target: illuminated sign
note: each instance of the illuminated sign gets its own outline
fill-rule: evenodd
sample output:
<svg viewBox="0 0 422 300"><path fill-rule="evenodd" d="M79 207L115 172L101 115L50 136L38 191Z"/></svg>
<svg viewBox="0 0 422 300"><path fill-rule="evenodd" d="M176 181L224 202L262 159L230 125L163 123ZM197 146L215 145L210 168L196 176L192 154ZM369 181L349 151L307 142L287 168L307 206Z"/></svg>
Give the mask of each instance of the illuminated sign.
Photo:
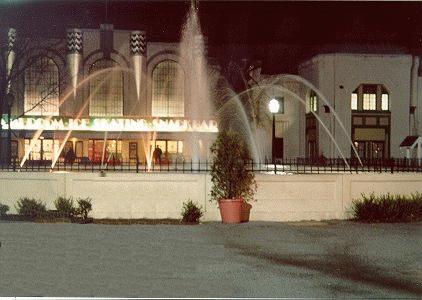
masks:
<svg viewBox="0 0 422 300"><path fill-rule="evenodd" d="M28 117L24 117L11 121L11 128L14 130L35 130L66 131L70 130L75 131L98 131L121 132L202 132L207 133L218 132L217 122L213 120L204 121L180 119L123 119L108 119L102 118L80 119L72 119L52 117L40 117L34 118ZM3 129L8 129L7 118L3 118L1 124Z"/></svg>

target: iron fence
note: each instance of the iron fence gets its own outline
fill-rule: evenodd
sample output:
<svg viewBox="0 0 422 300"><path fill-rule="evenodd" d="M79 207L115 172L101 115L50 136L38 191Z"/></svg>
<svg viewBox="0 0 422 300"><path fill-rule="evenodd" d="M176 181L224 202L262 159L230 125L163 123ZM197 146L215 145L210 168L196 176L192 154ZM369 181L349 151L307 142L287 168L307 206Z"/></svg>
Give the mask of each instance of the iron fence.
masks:
<svg viewBox="0 0 422 300"><path fill-rule="evenodd" d="M246 161L247 168L259 173L278 174L313 174L336 173L365 173L369 172L384 173L411 172L422 172L422 160L414 159L404 159L400 158L363 160L360 162L356 159L318 159L290 158L288 159L278 159L274 162L260 162ZM112 160L102 164L99 162L92 162L88 160L78 160L71 162L60 160L52 167L52 160L27 160L21 165L20 161L15 159L8 163L0 163L0 170L5 171L40 172L57 171L80 172L98 172L102 171L113 172L134 172L138 173L155 172L191 173L208 172L211 170L211 161L207 160L199 161L191 161L157 162L150 163L133 160L124 161L118 160Z"/></svg>

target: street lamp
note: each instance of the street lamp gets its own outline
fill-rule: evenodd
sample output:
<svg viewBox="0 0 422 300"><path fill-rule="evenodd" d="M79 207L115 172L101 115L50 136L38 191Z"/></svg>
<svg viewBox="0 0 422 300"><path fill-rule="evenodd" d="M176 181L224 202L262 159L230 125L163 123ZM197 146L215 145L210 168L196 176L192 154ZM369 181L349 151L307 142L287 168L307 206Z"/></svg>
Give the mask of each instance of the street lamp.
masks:
<svg viewBox="0 0 422 300"><path fill-rule="evenodd" d="M269 106L268 104L269 110L272 114L272 161L274 164L275 160L275 114L279 112L280 104L278 100L273 98L269 102Z"/></svg>

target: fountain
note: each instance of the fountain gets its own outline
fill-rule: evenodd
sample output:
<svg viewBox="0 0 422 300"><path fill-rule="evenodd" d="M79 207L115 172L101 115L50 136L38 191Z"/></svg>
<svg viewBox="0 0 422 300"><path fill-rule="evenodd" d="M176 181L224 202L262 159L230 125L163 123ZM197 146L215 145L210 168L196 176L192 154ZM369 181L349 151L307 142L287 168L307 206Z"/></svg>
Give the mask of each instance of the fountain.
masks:
<svg viewBox="0 0 422 300"><path fill-rule="evenodd" d="M206 45L204 37L201 31L198 15L198 6L192 0L185 24L182 29L181 34L181 39L179 48L180 60L184 68L187 83L180 78L176 81L176 85L187 87L188 92L188 96L191 101L186 114L192 120L206 119L213 116L209 113L214 111L214 106L212 101L211 92L210 71L207 63L206 54ZM194 137L191 147L191 157L193 161L199 161L201 156L198 137Z"/></svg>
<svg viewBox="0 0 422 300"><path fill-rule="evenodd" d="M278 76L269 83L259 84L236 95L224 78L207 64L206 42L201 31L198 13L198 7L192 2L183 27L181 31L181 39L179 49L180 61L184 71L184 76L178 76L175 84L187 91L186 96L190 101L189 105L185 105L185 116L194 121L197 120L218 117L221 126L237 131L242 135L249 148L253 162L261 164L264 160L265 146L262 140L265 136L262 126L257 119L254 112L249 115L241 100L241 96L248 95L252 91L257 91L264 94L267 89L275 89L306 106L306 101L294 92L278 82L284 78L299 82L317 93L321 100L330 108L336 120L344 132L356 156L360 160L354 144L339 117L326 98L314 85L297 75L285 74ZM139 71L134 64L135 70L116 67L101 70L89 75L74 86L59 102L59 107L79 88L86 84L91 79L105 72L123 71L133 74L135 79L137 100L140 101L140 80ZM204 140L199 133L191 132L190 139L190 152L192 161L199 162L205 148L209 148L210 141ZM153 160L152 155L151 142L157 138L157 132L146 132L142 137L142 147L145 153L147 170L151 171ZM348 166L346 158L330 131L318 115L313 112L316 118L331 139L338 152ZM23 166L43 130L39 128L33 137L20 165ZM69 130L54 156L51 167L53 170L59 156L71 134L72 130ZM101 159L101 169L107 164L110 158L105 156L106 150L107 130L104 134L103 149ZM84 102L83 106L78 113L75 120L79 119L89 103L91 98L98 90L94 90ZM218 91L224 102L215 112L214 102L215 96ZM217 79L224 83L219 91L217 84Z"/></svg>
<svg viewBox="0 0 422 300"><path fill-rule="evenodd" d="M101 70L91 74L79 82L75 88L76 89L80 88L89 82L93 78L107 72L114 71L121 71L132 72L134 71L126 68L117 67L109 68ZM39 128L35 133L30 143L29 148L25 152L24 156L20 164L20 168L22 168L29 156L36 142L39 138L44 130L43 128ZM70 97L74 93L74 89L70 89L60 100L59 103L59 107L65 103ZM83 106L80 110L75 119L75 120L79 119L82 113L88 104L92 96L86 99ZM62 151L67 140L70 136L72 130L69 130L64 141L60 147L58 153ZM51 168L53 168L58 158L58 155L55 155ZM51 115L46 118L47 121L49 121L54 117Z"/></svg>
<svg viewBox="0 0 422 300"><path fill-rule="evenodd" d="M227 101L218 109L217 113L221 125L236 131L242 135L248 145L253 161L260 164L264 159L262 143L257 143L259 128L254 114L249 117L240 99L241 95L248 95L249 91L265 88L274 88L296 100L306 107L306 101L295 93L279 84L275 83L281 78L287 78L299 82L316 91L324 103L330 107L333 114L343 130L349 142L357 157L359 157L355 147L349 135L334 109L330 105L325 96L314 86L309 82L299 76L287 74L283 74L275 79L271 84L263 86L258 84L257 86L236 95L230 88L226 87L222 96ZM203 36L201 32L198 16L198 10L196 5L192 1L186 21L182 31L182 37L180 45L180 51L181 59L185 66L188 73L189 83L189 91L192 102L190 109L190 114L193 119L200 117L205 113L213 110L210 88L210 83L209 72L206 61L206 56ZM317 114L313 113L335 146L337 150L347 166L349 167L345 157L330 131ZM199 155L193 152L192 158L198 159ZM198 149L194 145L193 149ZM213 90L217 87L212 86Z"/></svg>

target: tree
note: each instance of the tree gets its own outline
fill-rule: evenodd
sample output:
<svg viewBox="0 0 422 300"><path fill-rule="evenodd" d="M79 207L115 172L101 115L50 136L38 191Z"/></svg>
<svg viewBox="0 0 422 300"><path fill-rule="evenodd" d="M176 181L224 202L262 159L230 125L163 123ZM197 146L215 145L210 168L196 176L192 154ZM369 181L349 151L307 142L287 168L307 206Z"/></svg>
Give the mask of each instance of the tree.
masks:
<svg viewBox="0 0 422 300"><path fill-rule="evenodd" d="M243 107L249 122L258 126L261 125L260 106L263 103L261 94L254 90L249 90L250 88L255 86L261 77L261 61L257 59L243 59L240 63L231 56L224 65L224 67L220 70L224 81L216 85L216 92L214 97L216 100L216 108L220 111L219 126L220 129L234 129L233 126L236 127L236 119L226 117L238 113L238 108L234 98L237 97L241 103Z"/></svg>
<svg viewBox="0 0 422 300"><path fill-rule="evenodd" d="M52 105L51 100L59 95L59 89L66 83L66 72L58 72L57 80L48 79L45 75L51 66L51 57L54 52L64 52L65 43L64 39L27 38L18 36L15 29L11 28L4 29L0 29L1 38L0 51L0 119L7 114L8 127L6 139L4 137L4 130L0 121L0 161L10 163L11 159L11 144L12 130L10 127L10 122L15 119L19 119L25 115L45 106ZM24 79L26 75L31 76L31 83L34 88L34 96L31 103L25 102L23 109L18 109L18 100L24 98Z"/></svg>

